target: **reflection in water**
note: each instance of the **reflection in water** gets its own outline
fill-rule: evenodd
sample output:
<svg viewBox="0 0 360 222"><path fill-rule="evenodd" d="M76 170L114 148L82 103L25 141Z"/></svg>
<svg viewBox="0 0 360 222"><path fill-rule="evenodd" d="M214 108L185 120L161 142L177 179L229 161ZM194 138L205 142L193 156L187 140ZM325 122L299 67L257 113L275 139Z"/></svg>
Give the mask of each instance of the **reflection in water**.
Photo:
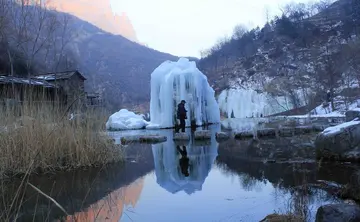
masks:
<svg viewBox="0 0 360 222"><path fill-rule="evenodd" d="M314 221L314 216L318 207L324 204L337 202L337 198L315 186L319 179L345 184L360 168L354 165L328 165L323 163L321 167L313 162L270 163L262 160L270 157L275 158L275 153L280 158L287 157L289 152L291 158L303 154L298 150L303 150L306 155L308 150L300 149L305 140L301 137L280 140L242 141L230 140L219 145L213 136L211 141L204 142L191 140L187 142L174 142L172 130L158 131L169 138L165 143L153 145L130 144L125 149L128 161L125 165L116 165L93 171L79 171L75 173L67 173L49 178L32 179L31 182L60 203L71 216L66 217L58 208L53 206L49 207L49 201L40 195L35 195L32 189L28 190L24 196L25 201L20 213L22 215L19 221L32 221L35 214L35 221L55 220L60 218L66 221L171 221L259 221L269 214L276 212L281 213L294 213L310 221ZM14 200L8 195L16 193L16 186L1 193L4 199L10 200L0 205L0 211ZM220 129L215 127L210 130L213 134Z"/></svg>
<svg viewBox="0 0 360 222"><path fill-rule="evenodd" d="M202 186L211 169L214 162L217 156L217 150L218 144L214 141L212 141L209 146L208 144L195 143L192 138L188 145L173 142L173 136L170 130L167 135L169 139L164 143L152 145L152 149L154 158L155 172L158 184L170 193L176 193L182 190L189 194L202 190Z"/></svg>
<svg viewBox="0 0 360 222"><path fill-rule="evenodd" d="M142 190L144 186L144 179L140 178L135 181L129 185L120 188L114 191L89 207L81 212L76 213L73 215L66 217L65 221L95 221L109 221L118 222L124 212L124 207L129 206L129 205L134 209L140 197Z"/></svg>
<svg viewBox="0 0 360 222"><path fill-rule="evenodd" d="M189 159L187 155L186 146L183 146L183 149L180 149L180 146L176 146L177 149L181 155L181 157L179 161L179 166L180 164L181 172L185 175L183 176L188 177L189 175L188 169L189 165Z"/></svg>

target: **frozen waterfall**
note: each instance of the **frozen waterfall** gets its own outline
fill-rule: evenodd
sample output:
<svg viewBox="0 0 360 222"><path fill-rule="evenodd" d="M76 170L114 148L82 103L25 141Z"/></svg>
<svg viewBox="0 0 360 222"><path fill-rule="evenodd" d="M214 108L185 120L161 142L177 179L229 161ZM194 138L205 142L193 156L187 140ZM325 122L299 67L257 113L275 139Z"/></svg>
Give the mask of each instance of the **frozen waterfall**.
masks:
<svg viewBox="0 0 360 222"><path fill-rule="evenodd" d="M257 91L250 89L229 89L222 91L218 98L219 108L220 106L221 111L226 113L228 118L234 117L237 118L255 117L266 116L286 111L293 108L289 98L285 97L286 96L273 97L265 93L258 93Z"/></svg>
<svg viewBox="0 0 360 222"><path fill-rule="evenodd" d="M150 123L147 128L170 128L175 126L176 120L176 108L178 103L182 100L186 100L186 108L188 111L188 118L185 125L190 126L192 122L201 125L208 123L220 123L220 110L215 98L215 92L209 85L207 81L207 77L200 71L197 68L195 63L185 58L181 58L176 62L166 61L156 68L151 75L151 89L150 112Z"/></svg>

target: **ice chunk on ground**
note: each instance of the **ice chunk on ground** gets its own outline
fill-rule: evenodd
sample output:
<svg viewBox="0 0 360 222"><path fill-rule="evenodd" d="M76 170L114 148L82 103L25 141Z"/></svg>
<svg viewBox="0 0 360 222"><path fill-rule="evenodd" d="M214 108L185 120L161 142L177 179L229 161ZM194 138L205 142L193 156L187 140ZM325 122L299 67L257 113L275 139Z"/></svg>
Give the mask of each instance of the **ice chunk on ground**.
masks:
<svg viewBox="0 0 360 222"><path fill-rule="evenodd" d="M220 123L220 110L215 98L215 92L209 85L206 77L202 72L197 69L195 62L189 60L185 58L181 58L176 62L166 61L156 68L151 75L151 90L150 113L150 117L151 123L149 127L153 128L157 126L160 128L169 128L174 126L176 121L176 113L177 105L182 100L186 100L186 108L188 111L188 118L186 121L186 126L190 126L192 121L198 125L202 125L208 123Z"/></svg>
<svg viewBox="0 0 360 222"><path fill-rule="evenodd" d="M148 124L141 115L138 115L133 112L129 111L126 109L121 109L121 110L111 115L108 120L106 124L106 129L109 130L121 130L138 129L145 128Z"/></svg>

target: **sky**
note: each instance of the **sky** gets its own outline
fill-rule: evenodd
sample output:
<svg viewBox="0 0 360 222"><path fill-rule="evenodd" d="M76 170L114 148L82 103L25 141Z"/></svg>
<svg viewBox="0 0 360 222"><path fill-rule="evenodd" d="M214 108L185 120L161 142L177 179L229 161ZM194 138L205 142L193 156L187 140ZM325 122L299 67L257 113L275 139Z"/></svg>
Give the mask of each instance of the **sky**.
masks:
<svg viewBox="0 0 360 222"><path fill-rule="evenodd" d="M239 24L243 24L250 28L258 26L263 26L266 21L266 8L271 17L281 13L279 9L287 3L294 2L312 2L315 0L214 0L117 0L111 0L113 11L116 13L126 12L130 19L134 27L140 42L160 51L170 53L177 56L191 56L200 57L200 51L209 48L216 43L218 39L226 35L230 37L234 27Z"/></svg>

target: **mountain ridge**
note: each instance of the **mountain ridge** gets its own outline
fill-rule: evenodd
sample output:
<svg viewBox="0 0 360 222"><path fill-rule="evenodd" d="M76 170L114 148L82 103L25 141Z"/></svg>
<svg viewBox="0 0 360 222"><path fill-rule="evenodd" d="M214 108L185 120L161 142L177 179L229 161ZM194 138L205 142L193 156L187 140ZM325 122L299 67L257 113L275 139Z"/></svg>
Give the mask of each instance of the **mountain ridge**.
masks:
<svg viewBox="0 0 360 222"><path fill-rule="evenodd" d="M49 9L55 9L56 11L68 13L73 15L94 25L107 32L117 35L121 35L130 40L139 43L135 30L127 14L124 11L120 14L113 12L111 5L110 0L101 0L103 1L95 0L60 0L62 1L47 0L44 5Z"/></svg>

